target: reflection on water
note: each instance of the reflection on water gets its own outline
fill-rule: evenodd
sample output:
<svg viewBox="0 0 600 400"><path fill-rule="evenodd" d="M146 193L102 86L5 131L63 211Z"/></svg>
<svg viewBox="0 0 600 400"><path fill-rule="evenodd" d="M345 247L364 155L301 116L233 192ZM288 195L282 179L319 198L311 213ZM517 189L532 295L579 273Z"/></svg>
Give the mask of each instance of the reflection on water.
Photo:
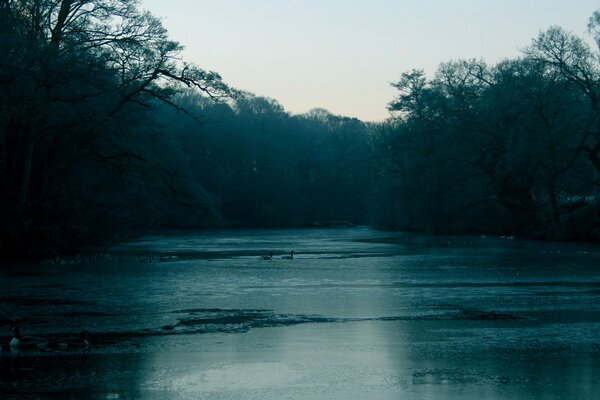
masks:
<svg viewBox="0 0 600 400"><path fill-rule="evenodd" d="M600 270L600 249L594 246L525 242L495 238L435 238L358 229L205 232L151 238L115 247L108 258L71 265L30 266L19 273L3 273L0 297L0 322L21 322L23 332L48 337L89 329L94 346L87 350L5 353L0 358L0 390L13 398L92 399L249 399L464 399L540 399L593 398L600 387ZM292 261L282 257L292 250L297 253Z"/></svg>

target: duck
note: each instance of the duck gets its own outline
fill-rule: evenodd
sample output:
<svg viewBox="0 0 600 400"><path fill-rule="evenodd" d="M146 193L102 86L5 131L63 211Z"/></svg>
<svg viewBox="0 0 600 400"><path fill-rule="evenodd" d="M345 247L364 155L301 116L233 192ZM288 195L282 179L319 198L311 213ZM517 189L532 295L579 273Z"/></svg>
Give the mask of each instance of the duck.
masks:
<svg viewBox="0 0 600 400"><path fill-rule="evenodd" d="M292 260L294 258L294 254L295 254L294 250L292 250L289 255L286 255L282 256L282 259L288 259Z"/></svg>
<svg viewBox="0 0 600 400"><path fill-rule="evenodd" d="M11 328L13 335L9 343L9 349L44 349L48 348L49 342L48 340L40 337L28 336L22 336L20 332L20 327L15 325L14 324Z"/></svg>

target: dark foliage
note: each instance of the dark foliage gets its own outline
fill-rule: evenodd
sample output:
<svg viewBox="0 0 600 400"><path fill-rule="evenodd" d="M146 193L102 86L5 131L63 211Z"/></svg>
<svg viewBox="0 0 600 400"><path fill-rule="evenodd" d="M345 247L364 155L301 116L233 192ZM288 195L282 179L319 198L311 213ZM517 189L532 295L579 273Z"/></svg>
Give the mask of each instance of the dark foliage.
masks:
<svg viewBox="0 0 600 400"><path fill-rule="evenodd" d="M203 197L208 214L202 223L232 226L300 226L327 221L342 221L364 224L371 176L367 125L357 120L333 115L324 110L314 110L306 114L291 116L274 100L245 94L229 105L210 102L190 94L180 100L188 109L201 116L201 125L182 117L171 109L165 109L159 118L180 166L185 165L189 180ZM178 227L186 217L180 213Z"/></svg>
<svg viewBox="0 0 600 400"><path fill-rule="evenodd" d="M421 70L403 74L401 80L393 85L400 93L390 106L396 117L380 128L374 143L381 160L379 189L383 194L379 220L383 225L445 234L464 233L489 233L553 239L592 240L600 238L598 160L600 148L600 81L598 57L581 39L558 28L551 28L536 39L522 58L503 61L492 67L478 60L452 62L441 65L434 79L427 79ZM595 14L589 29L596 29L599 20Z"/></svg>
<svg viewBox="0 0 600 400"><path fill-rule="evenodd" d="M373 222L383 227L439 233L488 233L558 239L587 240L600 238L599 214L600 130L600 57L581 38L555 27L539 35L521 58L490 65L478 60L444 63L432 80L421 71L407 72L394 86L399 94L389 106L394 118L380 124L370 124L317 109L301 115L289 115L277 101L230 89L217 74L179 61L180 44L171 41L158 19L139 9L136 0L0 0L0 258L37 259L64 253L76 253L89 246L104 246L151 229L227 226L271 227L275 226L342 225ZM600 45L600 12L591 17L588 31Z"/></svg>
<svg viewBox="0 0 600 400"><path fill-rule="evenodd" d="M358 120L334 116L322 110L299 116L291 116L274 100L238 93L225 86L218 74L178 61L179 44L170 40L158 19L138 8L135 0L16 0L0 2L0 251L2 258L38 258L81 251L82 247L104 245L151 228L214 226L218 225L259 226L299 225L322 220L364 221L365 193L368 183L366 126Z"/></svg>
<svg viewBox="0 0 600 400"><path fill-rule="evenodd" d="M104 243L118 231L122 235L139 225L143 215L152 224L154 208L172 205L172 188L178 184L156 156L160 148L150 112L152 105L161 102L177 107L172 101L178 87L194 87L206 96L216 99L229 96L230 91L218 75L175 61L181 46L167 38L165 30L156 18L138 9L135 0L16 0L0 2L0 252L4 258L34 258L60 252L71 252L89 243Z"/></svg>

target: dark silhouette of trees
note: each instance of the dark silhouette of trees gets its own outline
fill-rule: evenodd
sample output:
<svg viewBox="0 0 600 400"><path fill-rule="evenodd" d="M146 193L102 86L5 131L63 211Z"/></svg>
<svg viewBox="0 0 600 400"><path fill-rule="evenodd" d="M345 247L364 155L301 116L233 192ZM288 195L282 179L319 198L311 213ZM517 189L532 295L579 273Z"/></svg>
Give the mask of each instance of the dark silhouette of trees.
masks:
<svg viewBox="0 0 600 400"><path fill-rule="evenodd" d="M400 93L389 105L396 118L379 128L373 146L379 158L381 175L379 190L394 194L396 202L387 202L388 213L379 222L392 226L441 233L493 233L557 239L591 239L599 236L597 167L600 148L598 142L599 102L598 58L581 39L558 28L551 28L535 39L522 58L506 60L492 66L478 60L449 62L441 65L433 79L427 79L422 71L406 72L394 86ZM599 18L596 12L590 23L592 34L597 28Z"/></svg>
<svg viewBox="0 0 600 400"><path fill-rule="evenodd" d="M294 226L372 222L380 226L443 234L486 233L557 239L597 239L600 235L598 190L600 166L600 11L591 17L588 29L598 48L593 49L582 39L555 26L540 34L520 57L489 65L480 60L455 61L442 64L432 79L417 69L403 74L393 85L399 93L389 106L394 118L374 125L319 109L292 116L275 100L233 90L218 75L179 60L180 44L171 40L158 19L139 9L135 0L0 0L0 253L2 258L35 258L78 252L87 246L106 245L150 229L228 226Z"/></svg>
<svg viewBox="0 0 600 400"><path fill-rule="evenodd" d="M82 235L81 228L99 233L103 230L97 221L106 221L112 210L123 210L123 204L131 204L133 189L122 196L104 196L107 187L125 187L126 182L137 181L143 175L146 181L160 176L142 149L143 138L151 131L151 117L148 111L157 101L182 109L172 100L179 87L193 87L214 100L230 96L230 91L217 74L180 62L177 57L181 45L170 40L158 19L138 9L136 0L16 0L2 2L0 6L0 183L3 189L0 195L0 246L5 254L11 253L18 257L45 254L93 235Z"/></svg>
<svg viewBox="0 0 600 400"><path fill-rule="evenodd" d="M528 57L536 60L557 73L565 80L578 89L587 99L591 110L588 123L589 137L581 148L595 168L600 172L600 93L599 82L600 74L599 53L594 51L580 38L571 33L566 31L559 27L552 27L538 36L526 51ZM596 12L591 18L588 27L600 51L600 13Z"/></svg>
<svg viewBox="0 0 600 400"><path fill-rule="evenodd" d="M180 148L181 158L187 160L192 181L206 193L207 206L211 211L205 220L206 223L230 226L298 226L325 221L365 222L371 176L368 138L369 126L355 119L332 115L324 110L313 110L306 114L292 116L276 101L247 93L230 105L218 104L187 97L188 108L204 116L201 126L183 118L172 111L166 111L161 120L168 134Z"/></svg>

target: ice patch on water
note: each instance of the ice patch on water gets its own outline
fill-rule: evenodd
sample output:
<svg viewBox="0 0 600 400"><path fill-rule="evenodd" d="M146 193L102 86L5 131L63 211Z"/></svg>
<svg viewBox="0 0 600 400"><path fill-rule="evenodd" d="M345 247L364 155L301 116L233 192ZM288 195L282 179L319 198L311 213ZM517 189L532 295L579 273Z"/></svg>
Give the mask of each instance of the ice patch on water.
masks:
<svg viewBox="0 0 600 400"><path fill-rule="evenodd" d="M179 377L172 382L174 389L179 390L193 392L222 392L252 390L257 390L270 388L285 387L301 379L305 374L301 371L287 364L274 362L261 362L254 363L225 364Z"/></svg>

